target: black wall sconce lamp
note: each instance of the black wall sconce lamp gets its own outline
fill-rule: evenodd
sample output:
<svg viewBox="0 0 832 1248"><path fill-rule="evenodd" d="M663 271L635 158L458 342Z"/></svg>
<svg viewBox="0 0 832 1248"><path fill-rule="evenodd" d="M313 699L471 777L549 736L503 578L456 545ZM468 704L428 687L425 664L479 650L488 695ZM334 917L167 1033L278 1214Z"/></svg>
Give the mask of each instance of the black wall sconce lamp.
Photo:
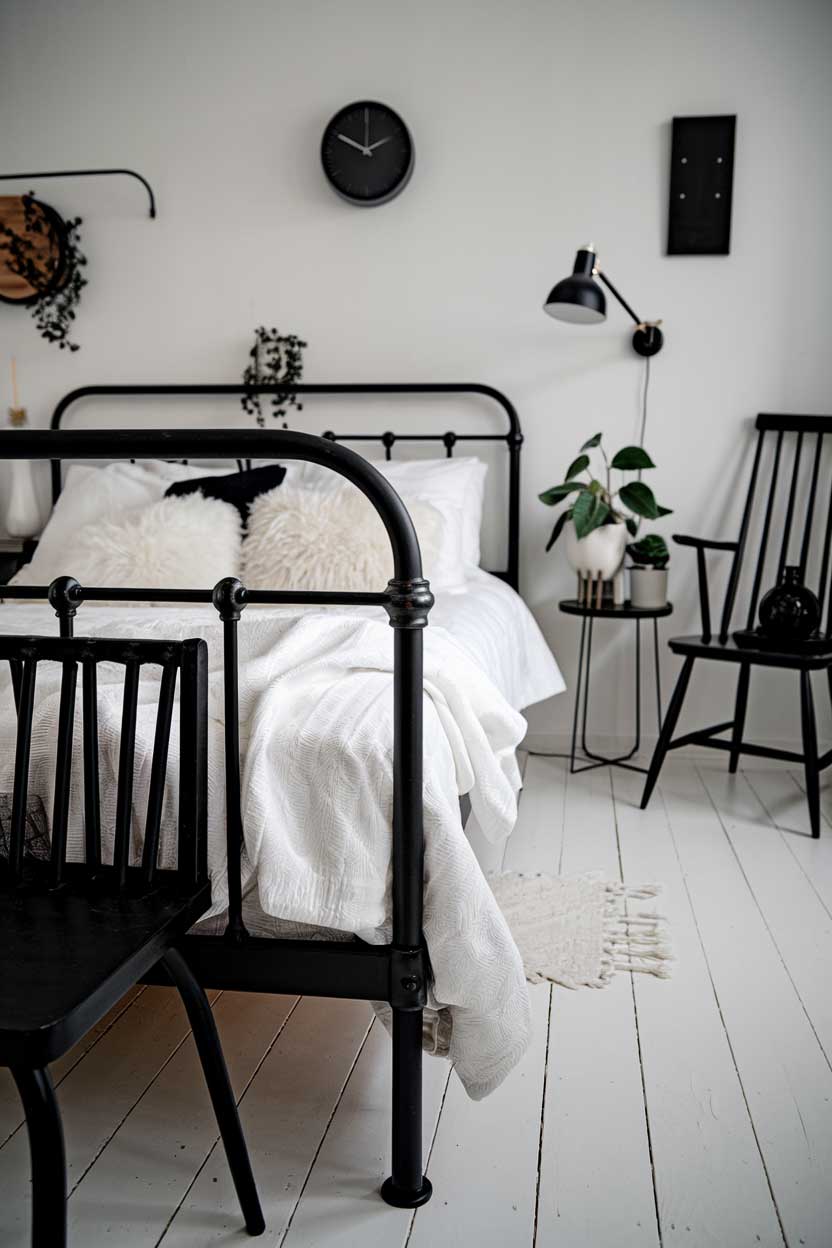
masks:
<svg viewBox="0 0 832 1248"><path fill-rule="evenodd" d="M558 282L551 290L544 305L545 312L556 319L577 324L589 324L600 323L606 319L606 298L604 292L594 279L599 278L627 312L636 326L632 339L634 350L643 357L651 357L662 349L663 335L659 327L660 321L648 322L641 319L598 266L594 246L590 243L581 246L577 252L572 274Z"/></svg>

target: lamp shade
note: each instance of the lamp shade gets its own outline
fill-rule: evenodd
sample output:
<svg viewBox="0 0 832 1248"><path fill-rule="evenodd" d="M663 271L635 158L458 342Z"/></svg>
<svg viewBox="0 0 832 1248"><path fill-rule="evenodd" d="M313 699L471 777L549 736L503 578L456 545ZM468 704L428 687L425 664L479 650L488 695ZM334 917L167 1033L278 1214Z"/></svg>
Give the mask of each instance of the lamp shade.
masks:
<svg viewBox="0 0 832 1248"><path fill-rule="evenodd" d="M554 318L567 322L582 324L600 323L606 316L606 300L604 292L592 277L596 254L590 244L578 249L572 274L558 282L551 290L544 304L544 311Z"/></svg>

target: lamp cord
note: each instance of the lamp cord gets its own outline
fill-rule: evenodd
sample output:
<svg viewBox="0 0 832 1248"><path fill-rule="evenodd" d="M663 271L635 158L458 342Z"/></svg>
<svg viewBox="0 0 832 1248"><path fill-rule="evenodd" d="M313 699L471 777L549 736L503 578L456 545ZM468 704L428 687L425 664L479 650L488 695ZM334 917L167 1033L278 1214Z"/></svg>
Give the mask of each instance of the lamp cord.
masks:
<svg viewBox="0 0 832 1248"><path fill-rule="evenodd" d="M642 388L640 431L639 444L643 450L645 440L648 405L648 395L650 379L650 371L651 361L648 355L644 360L644 372ZM637 477L641 481L642 474L640 469Z"/></svg>

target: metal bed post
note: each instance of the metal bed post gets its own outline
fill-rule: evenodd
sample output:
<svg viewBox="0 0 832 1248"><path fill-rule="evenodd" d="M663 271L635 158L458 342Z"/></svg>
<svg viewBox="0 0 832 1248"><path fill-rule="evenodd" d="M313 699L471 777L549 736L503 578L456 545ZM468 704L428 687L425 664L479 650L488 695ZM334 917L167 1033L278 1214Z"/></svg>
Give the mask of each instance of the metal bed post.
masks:
<svg viewBox="0 0 832 1248"><path fill-rule="evenodd" d="M241 855L244 836L241 809L241 776L239 730L237 625L247 601L246 588L235 578L229 577L219 581L212 593L213 604L223 623L224 720L225 738L227 871L228 889L228 909L225 938L231 942L238 943L245 939L247 932L242 917Z"/></svg>
<svg viewBox="0 0 832 1248"><path fill-rule="evenodd" d="M393 947L391 953L391 1003L393 1007L393 1075L392 1174L383 1184L382 1195L388 1204L412 1209L429 1201L433 1189L422 1168L422 1024L427 986L419 968L422 933L424 860L422 787L423 769L423 646L422 629L426 626L433 599L427 580L417 577L389 581L387 609L394 632L394 733L393 756L394 794L393 837Z"/></svg>

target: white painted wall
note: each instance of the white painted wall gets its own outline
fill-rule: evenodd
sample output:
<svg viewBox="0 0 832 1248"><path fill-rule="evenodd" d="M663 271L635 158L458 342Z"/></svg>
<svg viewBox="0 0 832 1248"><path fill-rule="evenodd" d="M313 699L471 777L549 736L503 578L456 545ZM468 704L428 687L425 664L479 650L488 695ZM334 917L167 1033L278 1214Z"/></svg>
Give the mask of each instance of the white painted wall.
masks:
<svg viewBox="0 0 832 1248"><path fill-rule="evenodd" d="M648 445L661 470L655 484L677 511L663 529L722 533L742 468L749 421L758 410L830 411L830 161L832 8L826 0L517 0L509 2L265 0L4 0L0 5L0 107L4 170L127 164L147 174L159 195L159 219L148 221L141 188L125 180L40 184L40 193L66 215L82 214L90 282L77 323L82 350L71 356L41 343L26 313L0 305L0 357L17 356L25 401L38 424L67 389L95 381L236 379L255 324L265 321L309 338L307 380L476 379L499 385L517 401L526 431L523 525L524 590L568 672L574 663L577 629L553 605L573 588L561 555L541 553L553 514L535 501L538 491L553 483L584 436L603 428L613 444L633 439L642 366L631 352L626 318L613 304L605 326L582 329L559 325L540 312L549 285L568 270L577 244L592 237L610 274L643 316L664 318L667 347L654 363ZM663 255L671 116L736 111L738 126L732 254L729 258L667 258ZM410 188L389 206L367 212L342 204L323 182L318 159L320 131L339 105L366 94L387 101L403 114L414 133L418 164ZM626 727L630 651L612 643L597 655L599 727ZM774 675L752 693L751 728L765 737L795 733L797 688ZM695 628L693 564L680 552L672 565L677 632ZM720 719L728 697L716 675L696 685L691 711ZM536 732L562 731L569 722L564 698L531 713ZM0 395L10 398L3 362ZM305 428L323 424L307 410ZM667 680L677 663L666 655Z"/></svg>

